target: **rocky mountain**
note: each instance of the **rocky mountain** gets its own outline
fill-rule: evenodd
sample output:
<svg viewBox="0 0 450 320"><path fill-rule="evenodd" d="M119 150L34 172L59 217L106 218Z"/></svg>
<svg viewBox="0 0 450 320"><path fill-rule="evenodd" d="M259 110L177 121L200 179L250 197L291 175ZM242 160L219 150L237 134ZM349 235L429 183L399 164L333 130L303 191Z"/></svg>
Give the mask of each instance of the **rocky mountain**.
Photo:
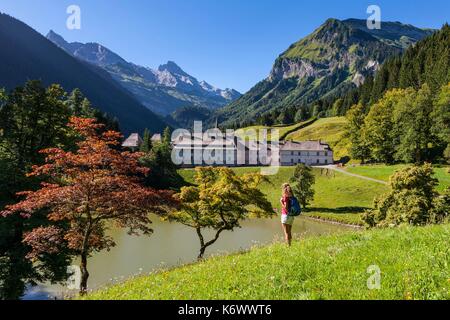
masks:
<svg viewBox="0 0 450 320"><path fill-rule="evenodd" d="M24 23L8 15L0 13L0 88L4 87L8 90L24 85L27 80L34 79L41 80L46 86L55 83L59 84L68 92L78 87L95 107L118 119L122 131L126 134L133 132L143 132L146 127L155 132L162 132L167 125L165 121L140 103L137 99L114 80L109 73L97 66L75 58L66 52ZM118 58L113 55L101 49L97 51L98 55L90 55L92 60L108 62ZM70 49L82 54L81 45L73 44Z"/></svg>
<svg viewBox="0 0 450 320"><path fill-rule="evenodd" d="M95 43L87 43L85 44L77 42L69 43L61 36L57 34L52 30L47 34L47 39L48 39L72 55L80 59L91 63L96 65L103 66L109 65L117 63L125 63L126 61L116 54L105 47L99 44Z"/></svg>
<svg viewBox="0 0 450 320"><path fill-rule="evenodd" d="M276 59L272 70L269 76L236 101L217 112L216 116L219 116L223 125L237 127L251 123L257 118L276 109L282 109L294 106L300 108L311 104L318 99L333 95L338 95L362 84L368 75L373 75L387 58L402 53L405 49L433 32L397 22L388 22L382 23L381 30L369 30L366 25L366 20L350 19L341 21L336 19L329 19L311 34L292 45Z"/></svg>
<svg viewBox="0 0 450 320"><path fill-rule="evenodd" d="M131 92L141 103L151 110L162 115L168 115L180 108L190 106L205 108L212 110L224 106L240 97L240 93L232 89L223 89L216 88L204 81L199 81L194 77L188 74L174 62L170 61L155 70L128 62L107 48L97 43L69 43L53 31L50 31L47 36L48 39L78 59L91 63L104 69L125 88Z"/></svg>

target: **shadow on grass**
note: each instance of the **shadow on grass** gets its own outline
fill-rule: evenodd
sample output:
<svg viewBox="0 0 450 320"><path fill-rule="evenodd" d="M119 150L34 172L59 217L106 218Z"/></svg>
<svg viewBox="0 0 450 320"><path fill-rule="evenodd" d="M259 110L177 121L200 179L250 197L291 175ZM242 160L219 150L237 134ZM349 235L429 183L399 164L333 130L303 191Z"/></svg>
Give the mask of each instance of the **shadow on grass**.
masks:
<svg viewBox="0 0 450 320"><path fill-rule="evenodd" d="M320 212L324 213L343 214L355 214L362 213L371 208L363 207L344 207L334 208L330 208L310 207L312 208L308 208L304 211L307 213Z"/></svg>

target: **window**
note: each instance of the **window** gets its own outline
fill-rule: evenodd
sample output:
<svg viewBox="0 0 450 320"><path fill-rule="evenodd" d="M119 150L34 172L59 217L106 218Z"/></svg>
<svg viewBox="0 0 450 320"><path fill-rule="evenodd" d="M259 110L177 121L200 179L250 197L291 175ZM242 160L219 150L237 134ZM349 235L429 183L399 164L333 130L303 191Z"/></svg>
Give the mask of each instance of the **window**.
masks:
<svg viewBox="0 0 450 320"><path fill-rule="evenodd" d="M325 164L328 164L328 160L326 158L325 160Z"/></svg>
<svg viewBox="0 0 450 320"><path fill-rule="evenodd" d="M318 158L317 160L317 164L320 164L320 160Z"/></svg>
<svg viewBox="0 0 450 320"><path fill-rule="evenodd" d="M317 152L317 156L320 156L320 152Z"/></svg>
<svg viewBox="0 0 450 320"><path fill-rule="evenodd" d="M325 152L325 156L327 157L328 156L328 152Z"/></svg>

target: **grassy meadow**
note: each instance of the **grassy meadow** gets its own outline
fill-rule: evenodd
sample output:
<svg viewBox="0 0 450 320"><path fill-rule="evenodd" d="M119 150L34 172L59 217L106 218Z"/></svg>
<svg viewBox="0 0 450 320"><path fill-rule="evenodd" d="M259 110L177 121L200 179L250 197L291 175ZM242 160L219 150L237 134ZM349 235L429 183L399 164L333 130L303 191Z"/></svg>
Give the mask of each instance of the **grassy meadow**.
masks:
<svg viewBox="0 0 450 320"><path fill-rule="evenodd" d="M316 177L315 192L315 198L305 215L311 217L335 221L348 224L361 225L360 214L372 205L374 197L387 191L387 187L378 183L368 181L329 170L312 169ZM288 182L293 174L294 167L281 167L277 175L268 176L269 183L262 184L261 189L267 196L268 200L273 204L274 208L280 208L281 187L283 183ZM193 183L194 170L180 170L180 173L187 182ZM239 174L244 174L250 172L259 172L260 168L235 168L234 170Z"/></svg>
<svg viewBox="0 0 450 320"><path fill-rule="evenodd" d="M391 165L393 166L382 165L350 166L346 168L348 172L376 179L385 181L389 181L389 177L397 171L405 168L410 165L400 164L398 165ZM441 167L435 167L435 177L439 180L439 184L437 188L438 192L444 192L445 188L450 187L450 175L449 171L450 167L446 166Z"/></svg>
<svg viewBox="0 0 450 320"><path fill-rule="evenodd" d="M349 156L349 140L344 138L345 128L347 121L344 117L333 117L331 118L313 119L303 122L287 126L280 125L271 127L258 125L247 127L242 129L243 131L237 131L236 135L243 138L243 132L250 129L258 131L264 129L268 130L268 141L271 141L270 129L278 129L280 134L280 140L304 141L309 140L321 140L329 144L332 148L334 152L334 157L336 161L343 157Z"/></svg>
<svg viewBox="0 0 450 320"><path fill-rule="evenodd" d="M286 140L302 141L309 140L321 140L330 144L334 151L336 160L349 155L348 149L349 147L347 142L344 138L345 127L347 122L345 117L334 117L330 118L321 118L311 125L291 133L286 136Z"/></svg>
<svg viewBox="0 0 450 320"><path fill-rule="evenodd" d="M450 225L411 227L366 231L356 231L342 234L311 238L294 242L291 249L281 243L262 248L255 248L246 253L211 258L202 262L135 278L121 284L113 286L90 295L85 299L100 300L170 300L174 299L189 300L217 299L234 300L272 299L281 300L360 299L386 299L390 300L415 299L450 299L450 276L449 272L450 252L448 241L450 234ZM375 266L380 272L379 289L369 289L368 283L372 273L370 266Z"/></svg>
<svg viewBox="0 0 450 320"><path fill-rule="evenodd" d="M245 134L248 130L255 130L258 134L260 130L267 130L268 136L267 138L270 143L271 139L272 139L270 130L275 129L279 131L279 139L284 140L290 133L300 129L301 128L307 127L312 124L317 120L313 119L287 126L285 125L264 126L260 125L251 126L237 130L235 134L240 138L244 138Z"/></svg>

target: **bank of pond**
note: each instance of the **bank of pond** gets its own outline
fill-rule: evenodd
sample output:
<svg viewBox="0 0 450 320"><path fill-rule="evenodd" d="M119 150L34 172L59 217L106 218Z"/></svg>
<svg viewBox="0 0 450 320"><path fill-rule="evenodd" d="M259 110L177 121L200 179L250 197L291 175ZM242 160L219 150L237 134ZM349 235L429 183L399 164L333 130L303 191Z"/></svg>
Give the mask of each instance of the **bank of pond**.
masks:
<svg viewBox="0 0 450 320"><path fill-rule="evenodd" d="M278 243L261 248L256 248L244 253L211 258L202 262L170 270L164 270L144 276L139 276L117 285L113 285L88 295L85 299L100 300L170 300L174 299L187 300L215 299L238 300L268 299L281 300L300 300L333 299L444 300L450 299L450 253L449 249L450 225L418 227L405 227L340 233L301 240L297 239L291 248L282 243Z"/></svg>
<svg viewBox="0 0 450 320"><path fill-rule="evenodd" d="M196 233L191 229L180 224L161 221L158 217L152 216L153 223L152 228L156 231L149 237L141 236L137 237L128 235L126 230L112 230L111 235L118 245L109 252L102 252L89 259L89 269L90 273L89 286L90 291L95 291L103 287L122 282L132 277L196 262L197 258L199 243ZM233 232L223 233L220 238L207 252L206 258L213 256L231 254L248 250L253 247L268 245L282 240L283 234L278 217L271 219L260 219L248 220L243 223L241 228L237 229ZM296 221L293 230L294 235L298 238L306 238L323 235L345 232L351 229L342 226L314 221L305 218L301 218ZM60 299L69 298L77 295L79 290L69 290L67 286L58 285L42 284L36 287L30 287L23 299ZM214 233L210 231L204 234L210 238ZM78 265L78 261L74 261L74 265Z"/></svg>

